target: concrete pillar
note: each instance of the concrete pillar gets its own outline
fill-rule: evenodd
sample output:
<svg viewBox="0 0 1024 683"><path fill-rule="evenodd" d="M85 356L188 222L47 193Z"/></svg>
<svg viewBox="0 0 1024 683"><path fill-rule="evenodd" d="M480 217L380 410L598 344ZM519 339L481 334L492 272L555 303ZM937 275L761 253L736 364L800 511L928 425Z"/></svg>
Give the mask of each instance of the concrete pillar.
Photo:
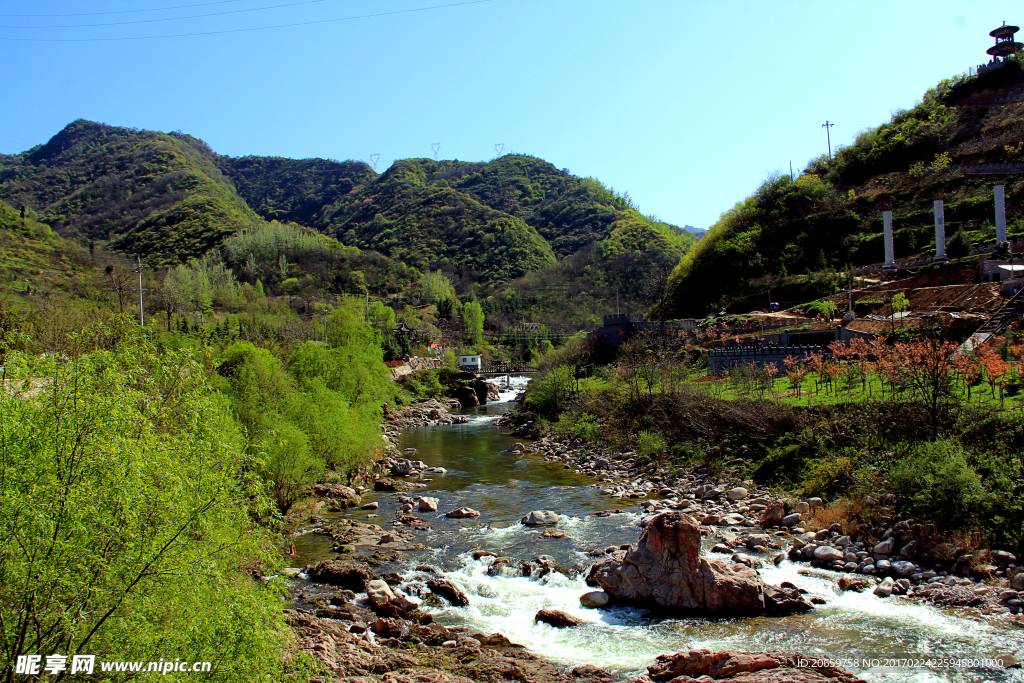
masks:
<svg viewBox="0 0 1024 683"><path fill-rule="evenodd" d="M934 200L935 234L936 250L933 262L938 263L946 262L945 245L944 205L943 200Z"/></svg>
<svg viewBox="0 0 1024 683"><path fill-rule="evenodd" d="M894 256L892 217L892 211L883 211L884 243L885 261L883 265L884 270L895 269Z"/></svg>
<svg viewBox="0 0 1024 683"><path fill-rule="evenodd" d="M1007 242L1005 212L1005 208L1004 185L996 185L994 189L995 211L996 239L997 243Z"/></svg>

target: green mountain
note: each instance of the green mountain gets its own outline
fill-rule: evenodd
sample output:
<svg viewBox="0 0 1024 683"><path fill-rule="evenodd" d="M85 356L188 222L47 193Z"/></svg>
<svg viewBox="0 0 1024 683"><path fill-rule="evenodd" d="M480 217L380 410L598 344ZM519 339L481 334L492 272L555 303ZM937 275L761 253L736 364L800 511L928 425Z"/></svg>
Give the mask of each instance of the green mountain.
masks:
<svg viewBox="0 0 1024 683"><path fill-rule="evenodd" d="M959 230L974 244L994 242L993 184L1005 184L1008 231L1011 236L1024 235L1024 174L1021 166L1002 168L998 174L981 173L978 164L1024 162L1024 74L1018 61L1011 61L1001 68L976 76L963 75L943 82L927 92L915 108L896 112L889 122L861 133L853 144L836 150L831 161L826 156L813 160L799 176L777 175L768 178L755 193L726 212L680 263L672 275L668 292L651 314L656 317L699 316L724 306L740 310L763 306L770 292L775 300L798 288L813 299L815 286L831 286L828 279L799 274L883 261L882 211L893 211L896 258L934 250L933 200L944 199L947 243Z"/></svg>
<svg viewBox="0 0 1024 683"><path fill-rule="evenodd" d="M0 156L0 198L15 206L25 205L60 234L82 244L107 242L112 250L140 254L153 263L176 263L201 255L239 231L256 229L269 221L300 224L337 239L347 246L374 251L418 270L445 270L465 289L476 284L498 284L555 266L561 260L597 245L600 258L623 253L650 253L653 249L674 263L693 241L686 233L640 214L627 195L619 195L592 178L580 178L532 156L508 155L487 163L401 159L379 176L365 162L218 156L203 142L188 135L118 128L81 120L72 123L46 143L16 156Z"/></svg>
<svg viewBox="0 0 1024 683"><path fill-rule="evenodd" d="M237 230L256 225L261 220L238 195L230 181L222 176L207 145L191 136L121 128L80 120L73 122L46 143L14 156L0 156L0 198L15 206L26 205L61 235L82 240L110 241L112 249L129 253L137 252L157 262L176 262L200 255Z"/></svg>
<svg viewBox="0 0 1024 683"><path fill-rule="evenodd" d="M366 165L356 162L220 157L220 169L234 181L241 196L264 218L294 221L334 236L346 244L375 250L421 269L439 269L485 282L502 282L548 266L590 244L610 238L618 221L639 217L627 196L620 196L594 179L577 177L538 158L522 155L506 155L490 162L435 161L427 159L401 159L379 177ZM639 218L651 225L658 222Z"/></svg>

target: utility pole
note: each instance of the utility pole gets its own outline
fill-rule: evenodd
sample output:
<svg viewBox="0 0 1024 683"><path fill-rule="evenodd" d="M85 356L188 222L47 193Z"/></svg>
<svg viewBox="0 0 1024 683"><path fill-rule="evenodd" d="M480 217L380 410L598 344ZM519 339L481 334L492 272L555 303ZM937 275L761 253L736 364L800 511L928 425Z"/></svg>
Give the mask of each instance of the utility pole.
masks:
<svg viewBox="0 0 1024 683"><path fill-rule="evenodd" d="M794 180L793 173L792 162L790 159L789 165L790 171L790 176L792 182Z"/></svg>
<svg viewBox="0 0 1024 683"><path fill-rule="evenodd" d="M139 280L139 314L140 326L144 326L144 307L143 300L142 277L143 269L141 263L141 256L136 253L138 266L137 269Z"/></svg>
<svg viewBox="0 0 1024 683"><path fill-rule="evenodd" d="M830 123L827 119L826 122L821 126L826 128L828 146L829 160L832 160L831 152L830 139L830 128L836 124Z"/></svg>
<svg viewBox="0 0 1024 683"><path fill-rule="evenodd" d="M324 334L324 341L325 347L328 343L327 330L327 324L328 310L325 305L325 307L322 311L323 318Z"/></svg>

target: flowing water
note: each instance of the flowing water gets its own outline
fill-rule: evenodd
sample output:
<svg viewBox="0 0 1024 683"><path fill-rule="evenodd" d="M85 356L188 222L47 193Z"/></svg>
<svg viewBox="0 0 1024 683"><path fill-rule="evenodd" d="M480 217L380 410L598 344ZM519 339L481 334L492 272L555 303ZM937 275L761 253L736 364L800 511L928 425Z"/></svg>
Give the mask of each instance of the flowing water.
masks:
<svg viewBox="0 0 1024 683"><path fill-rule="evenodd" d="M430 610L443 623L464 625L485 633L500 632L546 658L568 664L589 663L618 673L640 673L658 654L699 647L756 651L772 648L842 660L846 667L870 681L926 683L936 681L1024 681L1021 670L971 665L961 660L1001 657L1024 660L1024 630L894 598L880 599L869 593L839 593L829 572L801 576L790 561L760 571L767 583L787 581L827 599L827 603L806 614L775 618L722 619L655 619L637 609L584 609L578 597L588 590L579 571L593 562L588 550L636 542L640 532L638 507L601 495L592 480L534 455L508 451L518 439L492 423L510 407L515 391L503 394L503 402L463 410L467 424L409 429L403 433L401 447L418 449L413 458L449 470L446 475L424 475L427 488L408 495L428 495L440 499L439 512L419 514L431 524L431 530L417 534L430 550L407 554L402 569L412 579L415 565L429 562L439 568L471 598L469 607ZM540 553L553 556L561 570L539 578L522 577L509 570L496 577L486 573L492 558L472 559L473 550L488 550L526 562ZM566 538L546 538L518 522L529 510L551 509L563 516L556 528L565 532ZM580 628L558 629L534 622L534 614L541 608L561 609L586 621ZM386 525L398 507L397 494L375 494L381 506L377 517L363 511L347 513L356 519ZM309 534L296 542L303 561L329 557L330 543L323 537ZM483 513L478 519L447 519L443 513L465 505ZM908 667L902 660L934 660Z"/></svg>

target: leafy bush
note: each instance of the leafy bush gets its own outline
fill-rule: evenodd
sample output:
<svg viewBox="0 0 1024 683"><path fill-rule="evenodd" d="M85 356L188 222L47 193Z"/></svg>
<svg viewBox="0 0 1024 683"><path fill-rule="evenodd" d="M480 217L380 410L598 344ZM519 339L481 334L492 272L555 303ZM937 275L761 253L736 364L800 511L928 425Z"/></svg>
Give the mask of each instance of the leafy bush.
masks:
<svg viewBox="0 0 1024 683"><path fill-rule="evenodd" d="M268 534L252 520L269 515L270 505L251 473L260 464L245 455L242 435L220 395L210 389L202 363L188 353L165 351L160 354L134 337L114 351L94 352L62 364L46 359L7 357L7 390L0 392L0 472L0 639L6 657L0 673L9 680L16 657L21 654L87 652L127 660L153 660L178 657L215 662L217 679L244 681L280 680L283 676L281 658L284 635L277 584L256 578L279 561Z"/></svg>
<svg viewBox="0 0 1024 683"><path fill-rule="evenodd" d="M597 441L601 436L602 430L597 418L591 414L585 412L567 411L560 416L555 426L555 430L564 434L570 434L589 442Z"/></svg>
<svg viewBox="0 0 1024 683"><path fill-rule="evenodd" d="M889 473L890 486L902 496L907 505L954 527L962 525L972 517L978 516L989 501L989 496L984 487L980 476L968 462L965 452L959 444L951 441L939 441L922 445L915 454L909 456L894 465Z"/></svg>
<svg viewBox="0 0 1024 683"><path fill-rule="evenodd" d="M524 409L531 412L544 419L556 419L563 409L566 402L571 398L578 395L578 381L575 376L575 367L561 365L552 369L529 383L523 402Z"/></svg>
<svg viewBox="0 0 1024 683"><path fill-rule="evenodd" d="M803 482L804 493L809 496L819 496L827 500L833 500L844 495L856 495L862 493L870 493L876 484L870 471L861 460L860 454L851 449L844 449L841 454L825 456L813 462L809 468L809 473Z"/></svg>
<svg viewBox="0 0 1024 683"><path fill-rule="evenodd" d="M637 455L648 460L659 462L664 459L666 448L666 444L662 435L658 431L643 430L638 433L635 448Z"/></svg>

